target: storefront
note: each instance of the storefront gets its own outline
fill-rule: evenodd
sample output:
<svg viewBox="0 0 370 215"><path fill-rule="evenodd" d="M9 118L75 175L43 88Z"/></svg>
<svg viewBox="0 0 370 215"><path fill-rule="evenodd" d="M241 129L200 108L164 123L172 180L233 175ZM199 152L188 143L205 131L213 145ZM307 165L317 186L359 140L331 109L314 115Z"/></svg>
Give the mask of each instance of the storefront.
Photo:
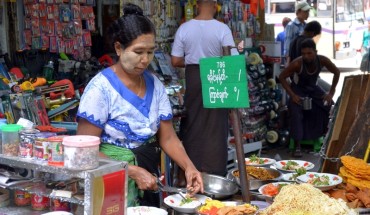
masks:
<svg viewBox="0 0 370 215"><path fill-rule="evenodd" d="M154 24L156 32L156 47L153 60L147 68L164 84L171 106L175 130L179 131L180 121L186 111L183 104L185 84L184 71L171 65L171 48L176 31L182 23L194 17L197 13L196 0L19 0L0 2L0 94L1 98L0 113L1 144L0 166L0 213L11 214L45 214L50 211L64 211L69 213L94 215L103 214L216 214L218 210L225 210L222 215L231 211L240 214L273 214L279 207L281 214L293 213L324 214L328 211L336 211L340 214L356 214L355 210L366 212L370 205L369 182L369 165L361 161L363 154L358 149L353 157L346 156L348 143L343 141L340 148L334 147L338 137L343 137L345 131L353 136L354 129L350 126L343 128L343 135L332 123L329 130L335 135L329 137L326 149L320 141L313 149L328 161L330 156L336 158L335 164L325 163L324 170L333 174L308 172L315 166L309 161L294 160L288 156L276 161L271 154L261 158L261 150L278 146L287 146L290 140L286 124L286 95L277 80L277 75L280 71L280 44L274 41L273 26L265 24L264 1L249 1L227 0L219 1L215 18L230 27L236 46L243 40L245 46L238 50L243 60L244 81L246 89L242 89L248 101L246 106L232 106L239 126L230 126L227 175L219 178L204 173L205 193L197 195L195 199L183 198L174 191L185 191L174 187L176 165L162 153L160 171L164 178L160 194L161 208L130 207L127 212L128 163L98 157L100 142L87 136L76 136L77 125L76 118L80 100L89 81L102 70L113 65L116 59L107 29L110 24L122 15L124 3L133 3L141 7L145 14ZM357 93L357 100L352 99L358 106L358 113L365 117L369 93L358 93L364 89L369 89L370 75L364 75L354 80L361 89L347 87ZM365 122L349 114L336 124L347 122L362 129ZM348 106L349 94L345 94L346 101L338 103L332 116L333 121ZM236 86L226 85L233 91L212 94L216 98L242 94ZM290 184L308 182L312 184L313 179L327 180L325 186L315 184L316 188ZM315 201L310 207L318 208L316 212L305 206L304 202L316 197L324 202ZM362 130L359 147L364 147L369 136ZM297 207L293 209L283 201L296 201ZM240 166L237 159L246 156L246 163ZM311 197L299 198L304 189ZM239 177L244 174L252 177L247 180ZM288 198L288 193L294 191L296 196ZM246 165L246 172L237 170ZM359 168L353 167L352 162L359 164ZM331 198L325 196L321 191L326 191ZM251 204L243 204L246 198ZM340 157L344 165L339 162Z"/></svg>

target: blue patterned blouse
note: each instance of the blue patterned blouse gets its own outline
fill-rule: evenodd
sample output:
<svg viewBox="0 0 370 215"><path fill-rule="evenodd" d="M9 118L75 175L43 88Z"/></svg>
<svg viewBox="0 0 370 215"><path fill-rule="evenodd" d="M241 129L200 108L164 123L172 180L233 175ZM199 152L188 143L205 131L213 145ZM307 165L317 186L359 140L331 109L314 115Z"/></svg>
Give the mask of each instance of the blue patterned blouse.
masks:
<svg viewBox="0 0 370 215"><path fill-rule="evenodd" d="M146 93L144 98L140 98L127 88L116 75L111 68L106 68L92 79L86 87L81 99L77 115L78 118L83 118L103 130L101 138L102 142L111 144L129 149L138 147L147 141L157 133L161 120L170 120L173 116L169 100L165 88L158 78L148 71L143 74L146 86Z"/></svg>

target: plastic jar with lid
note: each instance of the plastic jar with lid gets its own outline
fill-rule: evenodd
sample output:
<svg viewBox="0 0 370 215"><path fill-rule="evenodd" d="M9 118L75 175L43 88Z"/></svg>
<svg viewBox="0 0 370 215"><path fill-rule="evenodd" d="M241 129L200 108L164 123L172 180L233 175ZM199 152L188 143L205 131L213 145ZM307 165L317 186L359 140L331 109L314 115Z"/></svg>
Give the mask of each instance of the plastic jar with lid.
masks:
<svg viewBox="0 0 370 215"><path fill-rule="evenodd" d="M7 123L6 119L2 118L0 118L0 154L2 154L2 127L6 125L7 125Z"/></svg>
<svg viewBox="0 0 370 215"><path fill-rule="evenodd" d="M64 152L64 166L69 169L76 170L85 170L97 168L99 165L99 150L100 138L95 136L83 135L74 135L76 136L71 136L63 138Z"/></svg>
<svg viewBox="0 0 370 215"><path fill-rule="evenodd" d="M7 124L9 125L4 125L1 130L2 130L2 152L4 155L13 156L18 156L19 142L19 132L22 128L22 126L15 124Z"/></svg>

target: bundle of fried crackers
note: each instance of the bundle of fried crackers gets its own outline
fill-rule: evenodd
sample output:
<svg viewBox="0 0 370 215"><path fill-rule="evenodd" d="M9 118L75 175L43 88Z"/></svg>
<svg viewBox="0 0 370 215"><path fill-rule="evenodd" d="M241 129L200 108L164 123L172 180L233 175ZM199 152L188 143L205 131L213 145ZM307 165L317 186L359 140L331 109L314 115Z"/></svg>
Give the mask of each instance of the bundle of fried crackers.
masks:
<svg viewBox="0 0 370 215"><path fill-rule="evenodd" d="M341 159L343 165L340 169L339 174L343 179L346 183L349 183L361 189L364 188L370 188L370 165L367 164L364 160L356 158L352 156L342 156Z"/></svg>
<svg viewBox="0 0 370 215"><path fill-rule="evenodd" d="M338 187L338 189L328 191L328 194L332 197L337 199L339 198L345 201L350 208L361 208L363 207L370 208L370 166L364 160L360 159L350 156L342 156L341 159L343 165L340 169L339 174L343 179L346 184Z"/></svg>

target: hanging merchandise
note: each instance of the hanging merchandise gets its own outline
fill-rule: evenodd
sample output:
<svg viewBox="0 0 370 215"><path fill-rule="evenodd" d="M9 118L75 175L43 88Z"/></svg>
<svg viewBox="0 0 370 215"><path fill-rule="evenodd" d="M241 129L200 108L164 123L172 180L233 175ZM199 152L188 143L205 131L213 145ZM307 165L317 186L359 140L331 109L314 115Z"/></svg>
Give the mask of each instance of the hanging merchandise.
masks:
<svg viewBox="0 0 370 215"><path fill-rule="evenodd" d="M92 8L93 1L71 1L67 4L60 0L34 3L36 2L31 0L26 0L24 6L24 13L23 44L19 44L22 50L31 48L34 49L44 49L48 50L52 53L66 53L72 55L78 59L85 55L84 53L87 47L92 46L91 39L91 32L96 30L95 23L95 17L93 7Z"/></svg>
<svg viewBox="0 0 370 215"><path fill-rule="evenodd" d="M188 1L185 7L185 20L188 21L192 19L193 19L194 15L194 5L193 5L191 0L188 0Z"/></svg>

